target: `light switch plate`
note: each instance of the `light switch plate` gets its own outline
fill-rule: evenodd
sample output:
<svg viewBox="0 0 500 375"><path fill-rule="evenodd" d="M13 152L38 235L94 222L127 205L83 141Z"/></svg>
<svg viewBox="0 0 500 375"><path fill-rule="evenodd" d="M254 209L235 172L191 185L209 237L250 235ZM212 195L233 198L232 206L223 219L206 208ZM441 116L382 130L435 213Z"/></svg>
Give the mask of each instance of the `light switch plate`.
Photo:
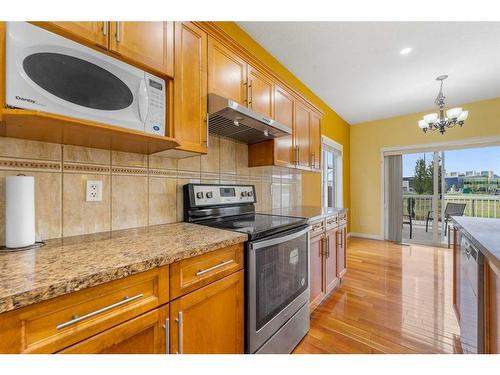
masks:
<svg viewBox="0 0 500 375"><path fill-rule="evenodd" d="M87 180L86 183L86 200L87 202L96 201L102 201L102 181L100 180Z"/></svg>

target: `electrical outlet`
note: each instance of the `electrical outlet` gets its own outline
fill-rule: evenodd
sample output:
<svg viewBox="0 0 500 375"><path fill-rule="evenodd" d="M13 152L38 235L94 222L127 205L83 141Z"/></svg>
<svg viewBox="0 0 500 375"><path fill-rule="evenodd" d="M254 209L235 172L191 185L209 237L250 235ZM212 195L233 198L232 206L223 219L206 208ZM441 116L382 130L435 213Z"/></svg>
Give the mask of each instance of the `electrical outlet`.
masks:
<svg viewBox="0 0 500 375"><path fill-rule="evenodd" d="M102 201L102 181L98 180L94 181L95 180L87 180L86 183L86 200L87 202L94 201Z"/></svg>

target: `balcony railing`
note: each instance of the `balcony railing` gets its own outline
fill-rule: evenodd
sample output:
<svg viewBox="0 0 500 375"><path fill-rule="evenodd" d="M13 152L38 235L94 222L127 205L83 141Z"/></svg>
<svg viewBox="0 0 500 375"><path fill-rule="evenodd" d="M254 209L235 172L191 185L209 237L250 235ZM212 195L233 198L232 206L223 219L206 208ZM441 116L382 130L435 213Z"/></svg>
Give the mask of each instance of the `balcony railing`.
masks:
<svg viewBox="0 0 500 375"><path fill-rule="evenodd" d="M487 218L500 218L500 196L496 195L449 194L446 194L444 200L444 207L448 202L466 203L464 214L464 216ZM417 221L425 221L427 217L428 212L432 210L432 195L403 195L403 213L408 216L408 199L412 197L415 201L415 215L414 219ZM439 199L438 206L441 211L441 201Z"/></svg>

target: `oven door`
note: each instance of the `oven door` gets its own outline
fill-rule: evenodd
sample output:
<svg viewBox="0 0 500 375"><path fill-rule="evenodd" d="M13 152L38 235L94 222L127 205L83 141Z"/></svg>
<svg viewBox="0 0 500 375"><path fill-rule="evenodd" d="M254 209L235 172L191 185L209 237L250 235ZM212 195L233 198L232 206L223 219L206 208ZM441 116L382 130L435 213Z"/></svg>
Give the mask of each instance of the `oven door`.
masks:
<svg viewBox="0 0 500 375"><path fill-rule="evenodd" d="M285 232L265 239L248 243L248 267L247 288L248 292L247 309L247 352L254 353L282 327L309 299L309 227L301 227L294 230Z"/></svg>
<svg viewBox="0 0 500 375"><path fill-rule="evenodd" d="M25 22L8 22L6 41L6 101L9 106L40 111L109 124L140 131L145 131L146 112L149 107L145 72L80 44Z"/></svg>

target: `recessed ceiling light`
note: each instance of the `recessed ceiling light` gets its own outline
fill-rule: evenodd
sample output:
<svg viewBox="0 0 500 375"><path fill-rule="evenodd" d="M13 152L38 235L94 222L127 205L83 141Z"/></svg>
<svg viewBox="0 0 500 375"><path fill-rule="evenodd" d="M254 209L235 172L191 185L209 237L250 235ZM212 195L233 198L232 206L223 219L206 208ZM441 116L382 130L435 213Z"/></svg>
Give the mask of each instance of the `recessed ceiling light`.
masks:
<svg viewBox="0 0 500 375"><path fill-rule="evenodd" d="M412 50L412 48L408 47L404 48L400 51L401 56L402 55L406 55L409 54Z"/></svg>

